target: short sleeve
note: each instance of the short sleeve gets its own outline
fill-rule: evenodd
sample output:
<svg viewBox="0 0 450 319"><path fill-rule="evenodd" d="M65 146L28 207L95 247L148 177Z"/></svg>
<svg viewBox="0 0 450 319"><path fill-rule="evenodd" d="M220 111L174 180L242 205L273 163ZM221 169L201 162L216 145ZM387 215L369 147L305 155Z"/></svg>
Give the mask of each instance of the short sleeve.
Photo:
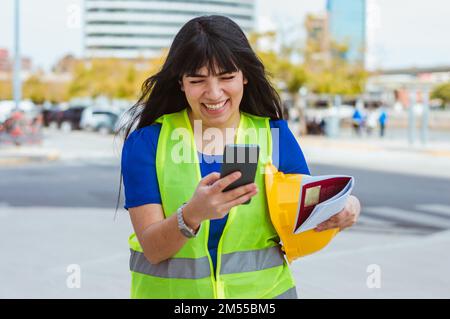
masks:
<svg viewBox="0 0 450 319"><path fill-rule="evenodd" d="M304 174L311 175L303 153L300 146L295 137L289 128L286 120L271 120L270 123L272 134L272 156L274 165L278 167L278 170L286 174Z"/></svg>
<svg viewBox="0 0 450 319"><path fill-rule="evenodd" d="M125 204L124 208L126 209L152 203L161 204L161 199L156 171L156 151L161 125L155 124L137 130L131 133L124 143L122 151L121 168L123 179L125 194Z"/></svg>

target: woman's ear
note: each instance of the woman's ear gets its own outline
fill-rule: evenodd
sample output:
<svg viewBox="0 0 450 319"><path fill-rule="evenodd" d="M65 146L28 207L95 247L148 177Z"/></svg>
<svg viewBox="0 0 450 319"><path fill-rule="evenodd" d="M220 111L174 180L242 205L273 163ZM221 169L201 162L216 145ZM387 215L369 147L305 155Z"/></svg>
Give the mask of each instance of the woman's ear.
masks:
<svg viewBox="0 0 450 319"><path fill-rule="evenodd" d="M244 76L243 79L243 83L245 86L248 82L247 78Z"/></svg>
<svg viewBox="0 0 450 319"><path fill-rule="evenodd" d="M181 91L185 92L184 91L184 88L182 80L181 79L177 82L179 82Z"/></svg>

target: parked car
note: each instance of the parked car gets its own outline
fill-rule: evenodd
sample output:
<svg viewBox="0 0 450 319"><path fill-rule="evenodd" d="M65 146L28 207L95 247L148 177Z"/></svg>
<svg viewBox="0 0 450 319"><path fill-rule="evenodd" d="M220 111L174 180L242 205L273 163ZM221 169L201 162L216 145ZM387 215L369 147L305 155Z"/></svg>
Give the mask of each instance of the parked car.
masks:
<svg viewBox="0 0 450 319"><path fill-rule="evenodd" d="M101 110L96 110L92 108L86 108L82 114L80 122L80 128L84 130L93 131L97 131L102 134L106 134L113 133L117 121L119 117L119 115L111 111Z"/></svg>
<svg viewBox="0 0 450 319"><path fill-rule="evenodd" d="M80 122L82 114L86 106L72 106L65 110L61 111L57 111L53 114L50 114L49 125L51 127L57 127L65 131L78 130L80 129Z"/></svg>
<svg viewBox="0 0 450 319"><path fill-rule="evenodd" d="M45 127L49 127L51 123L56 127L58 126L58 114L63 111L58 107L53 107L51 108L47 108L42 111L43 120L43 124Z"/></svg>

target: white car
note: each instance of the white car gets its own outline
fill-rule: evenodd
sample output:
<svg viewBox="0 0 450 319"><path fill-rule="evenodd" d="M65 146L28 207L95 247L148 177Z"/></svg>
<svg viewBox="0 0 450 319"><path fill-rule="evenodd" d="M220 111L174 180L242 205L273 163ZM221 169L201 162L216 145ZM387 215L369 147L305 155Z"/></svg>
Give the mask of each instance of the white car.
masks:
<svg viewBox="0 0 450 319"><path fill-rule="evenodd" d="M119 115L114 112L108 110L102 109L96 109L89 107L83 111L80 122L80 128L84 130L93 131L97 131L102 134L106 134L113 133L115 128L116 123L118 119Z"/></svg>

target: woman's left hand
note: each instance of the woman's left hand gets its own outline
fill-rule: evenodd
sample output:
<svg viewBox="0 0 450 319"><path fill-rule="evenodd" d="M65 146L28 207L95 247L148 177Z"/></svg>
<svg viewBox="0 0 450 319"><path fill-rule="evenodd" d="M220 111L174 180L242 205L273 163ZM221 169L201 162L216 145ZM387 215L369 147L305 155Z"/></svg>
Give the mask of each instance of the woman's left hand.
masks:
<svg viewBox="0 0 450 319"><path fill-rule="evenodd" d="M361 207L359 200L355 196L351 195L348 199L344 208L337 214L333 216L329 219L325 221L318 225L315 229L317 231L322 231L334 228L339 228L340 232L341 231L346 228L350 227L355 224L360 214Z"/></svg>

